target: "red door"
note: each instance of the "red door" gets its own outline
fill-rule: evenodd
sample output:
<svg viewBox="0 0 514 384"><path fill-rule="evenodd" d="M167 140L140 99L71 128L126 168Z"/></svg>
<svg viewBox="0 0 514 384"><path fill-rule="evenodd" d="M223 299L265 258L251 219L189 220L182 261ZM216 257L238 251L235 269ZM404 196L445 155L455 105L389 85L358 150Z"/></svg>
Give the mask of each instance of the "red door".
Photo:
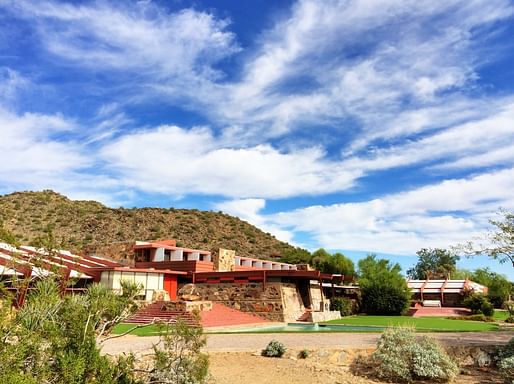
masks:
<svg viewBox="0 0 514 384"><path fill-rule="evenodd" d="M163 287L168 293L171 301L172 300L176 300L177 298L177 276L173 275L165 274L164 277L164 287Z"/></svg>

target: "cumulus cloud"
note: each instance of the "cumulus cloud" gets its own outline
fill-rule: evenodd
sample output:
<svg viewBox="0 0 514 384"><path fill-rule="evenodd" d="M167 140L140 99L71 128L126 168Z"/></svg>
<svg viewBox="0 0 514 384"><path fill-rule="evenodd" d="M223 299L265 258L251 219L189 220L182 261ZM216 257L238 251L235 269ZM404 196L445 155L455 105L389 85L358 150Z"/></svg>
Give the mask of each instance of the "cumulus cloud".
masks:
<svg viewBox="0 0 514 384"><path fill-rule="evenodd" d="M124 184L145 190L178 195L187 194L209 194L233 197L266 197L275 198L306 194L317 194L349 188L357 176L349 172L336 163L324 159L324 151L317 147L312 147L293 152L282 152L266 144L251 147L237 148L228 147L207 128L197 128L188 130L175 126L162 126L158 128L125 135L103 147L102 156L111 169L117 173Z"/></svg>
<svg viewBox="0 0 514 384"><path fill-rule="evenodd" d="M335 204L327 206L313 206L267 216L266 220L285 229L295 232L300 231L312 234L318 246L336 249L361 250L402 254L413 254L422 247L428 246L445 248L471 239L483 233L487 224L487 220L499 206L514 210L514 198L511 192L514 187L514 167L500 171L482 174L469 178L448 180L409 191L385 196L377 199L356 203Z"/></svg>

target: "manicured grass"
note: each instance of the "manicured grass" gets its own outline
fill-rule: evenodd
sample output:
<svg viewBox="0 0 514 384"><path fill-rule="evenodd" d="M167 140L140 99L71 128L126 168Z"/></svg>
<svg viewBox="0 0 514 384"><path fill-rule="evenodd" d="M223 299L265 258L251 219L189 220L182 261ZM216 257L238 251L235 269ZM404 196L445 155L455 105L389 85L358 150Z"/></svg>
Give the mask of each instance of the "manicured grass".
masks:
<svg viewBox="0 0 514 384"><path fill-rule="evenodd" d="M413 326L417 331L438 332L456 332L479 331L497 331L499 328L496 324L483 322L464 320L453 320L441 317L423 317L417 318L405 316L373 316L360 315L356 316L352 316L326 322L326 324L339 324L369 326Z"/></svg>
<svg viewBox="0 0 514 384"><path fill-rule="evenodd" d="M158 336L163 328L156 325L149 325L143 327L137 328L129 333L130 335L143 336ZM115 326L112 332L114 334L122 334L136 327L136 324L121 323Z"/></svg>
<svg viewBox="0 0 514 384"><path fill-rule="evenodd" d="M506 320L509 316L509 315L508 311L504 310L500 310L496 309L494 313L493 318L497 321L502 321Z"/></svg>

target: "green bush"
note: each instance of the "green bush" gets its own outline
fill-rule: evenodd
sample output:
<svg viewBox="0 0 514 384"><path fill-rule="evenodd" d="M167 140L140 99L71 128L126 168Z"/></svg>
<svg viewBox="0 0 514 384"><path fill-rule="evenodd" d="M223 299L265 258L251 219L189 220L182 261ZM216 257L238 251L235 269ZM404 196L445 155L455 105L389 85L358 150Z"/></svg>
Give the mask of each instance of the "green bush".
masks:
<svg viewBox="0 0 514 384"><path fill-rule="evenodd" d="M342 297L334 297L330 299L330 310L335 311L339 311L342 317L347 316L354 314L353 313L353 303L350 299Z"/></svg>
<svg viewBox="0 0 514 384"><path fill-rule="evenodd" d="M304 349L305 350L301 350L298 354L298 358L303 359L304 359L308 358L310 354L309 351Z"/></svg>
<svg viewBox="0 0 514 384"><path fill-rule="evenodd" d="M473 314L482 314L486 316L493 316L494 312L493 305L489 301L486 296L476 293L469 296L463 301L463 305L471 310Z"/></svg>
<svg viewBox="0 0 514 384"><path fill-rule="evenodd" d="M273 340L265 347L267 348L263 349L261 354L262 356L271 357L282 357L285 352L286 352L286 348L283 343L280 342L275 340Z"/></svg>
<svg viewBox="0 0 514 384"><path fill-rule="evenodd" d="M412 295L401 272L401 267L397 264L392 264L389 260L383 259L377 259L375 255L369 255L365 259L361 259L358 264L360 273L359 281L359 285L361 289L361 310L366 313L372 315L399 315L408 307Z"/></svg>
<svg viewBox="0 0 514 384"><path fill-rule="evenodd" d="M377 349L370 358L374 368L374 373L378 378L394 382L410 382L414 380L428 380L432 382L437 381L447 382L452 380L458 374L458 367L435 340L427 337L417 338L413 330L409 328L400 327L396 328L390 328L383 333L377 345Z"/></svg>
<svg viewBox="0 0 514 384"><path fill-rule="evenodd" d="M367 314L372 315L399 315L408 307L409 299L403 287L389 286L378 283L374 283L362 288L362 311Z"/></svg>

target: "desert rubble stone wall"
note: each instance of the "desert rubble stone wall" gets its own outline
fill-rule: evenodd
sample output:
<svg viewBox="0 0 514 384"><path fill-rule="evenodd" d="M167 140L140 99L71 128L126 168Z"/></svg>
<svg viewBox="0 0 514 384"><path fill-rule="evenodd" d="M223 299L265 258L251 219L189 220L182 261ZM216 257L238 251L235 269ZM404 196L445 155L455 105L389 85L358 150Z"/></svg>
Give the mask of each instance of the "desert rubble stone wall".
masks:
<svg viewBox="0 0 514 384"><path fill-rule="evenodd" d="M203 300L207 300L220 303L234 309L254 314L268 320L281 322L286 321L291 321L292 318L296 319L297 315L303 313L303 308L295 284L272 282L268 282L263 286L262 282L248 283L199 283L195 284L199 294Z"/></svg>

